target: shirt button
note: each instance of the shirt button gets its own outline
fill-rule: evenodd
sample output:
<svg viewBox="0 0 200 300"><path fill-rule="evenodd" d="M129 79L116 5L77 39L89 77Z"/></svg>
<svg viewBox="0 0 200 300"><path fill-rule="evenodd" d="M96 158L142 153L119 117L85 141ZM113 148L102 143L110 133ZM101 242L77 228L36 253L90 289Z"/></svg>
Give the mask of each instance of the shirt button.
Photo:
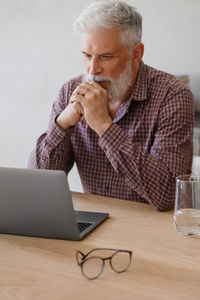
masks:
<svg viewBox="0 0 200 300"><path fill-rule="evenodd" d="M105 187L107 191L111 188L108 186Z"/></svg>
<svg viewBox="0 0 200 300"><path fill-rule="evenodd" d="M104 147L104 151L107 151L107 149L108 148Z"/></svg>

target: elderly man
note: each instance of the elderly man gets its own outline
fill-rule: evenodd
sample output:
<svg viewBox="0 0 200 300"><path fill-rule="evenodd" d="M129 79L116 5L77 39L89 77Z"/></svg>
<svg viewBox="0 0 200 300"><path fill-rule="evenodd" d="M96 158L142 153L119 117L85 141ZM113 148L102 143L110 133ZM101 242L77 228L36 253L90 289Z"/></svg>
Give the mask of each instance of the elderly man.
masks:
<svg viewBox="0 0 200 300"><path fill-rule="evenodd" d="M142 30L142 19L136 9L122 1L113 0L93 2L87 9L86 8L75 22L75 29L81 33L82 49L85 70L85 74L75 78L63 85L58 98L53 105L48 130L38 138L36 147L29 160L29 167L64 170L68 174L75 161L77 166L85 192L146 203L150 203L154 208L160 211L171 209L174 205L176 176L191 172L191 168L193 149L192 145L193 129L193 98L190 90L173 76L155 69L144 64L142 60L144 47L141 42Z"/></svg>

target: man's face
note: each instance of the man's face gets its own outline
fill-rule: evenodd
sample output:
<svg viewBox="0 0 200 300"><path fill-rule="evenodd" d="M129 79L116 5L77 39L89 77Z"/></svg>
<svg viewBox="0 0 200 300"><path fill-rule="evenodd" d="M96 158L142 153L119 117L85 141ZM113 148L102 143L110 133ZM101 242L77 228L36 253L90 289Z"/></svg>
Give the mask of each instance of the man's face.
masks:
<svg viewBox="0 0 200 300"><path fill-rule="evenodd" d="M93 76L99 78L98 83L104 88L108 90L110 89L113 83L117 82L121 75L125 72L127 73L127 63L129 63L129 68L128 72L131 73L132 69L131 61L130 56L126 47L122 44L121 39L120 32L115 29L111 29L106 31L98 33L83 33L81 37L82 51L84 57L84 61L85 71L88 78L92 75Z"/></svg>

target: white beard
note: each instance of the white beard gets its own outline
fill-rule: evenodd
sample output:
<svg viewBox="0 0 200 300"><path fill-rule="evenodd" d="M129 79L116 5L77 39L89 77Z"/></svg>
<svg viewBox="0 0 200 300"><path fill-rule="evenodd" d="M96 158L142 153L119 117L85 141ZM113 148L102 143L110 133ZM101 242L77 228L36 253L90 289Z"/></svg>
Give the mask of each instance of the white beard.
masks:
<svg viewBox="0 0 200 300"><path fill-rule="evenodd" d="M111 103L114 103L122 99L124 96L128 88L131 86L132 82L132 78L133 74L131 61L130 59L127 63L127 64L124 71L120 74L118 78L114 80L112 80L111 84L108 90L109 95L113 96L112 97Z"/></svg>
<svg viewBox="0 0 200 300"><path fill-rule="evenodd" d="M120 74L117 79L114 79L109 77L105 77L101 75L90 75L92 74L86 75L87 80L89 81L93 81L100 82L104 81L110 82L110 85L108 89L108 94L112 96L112 99L110 103L114 104L115 103L122 99L125 95L125 94L129 87L131 87L132 81L133 72L132 67L132 59L129 59L125 68L123 72L121 73Z"/></svg>

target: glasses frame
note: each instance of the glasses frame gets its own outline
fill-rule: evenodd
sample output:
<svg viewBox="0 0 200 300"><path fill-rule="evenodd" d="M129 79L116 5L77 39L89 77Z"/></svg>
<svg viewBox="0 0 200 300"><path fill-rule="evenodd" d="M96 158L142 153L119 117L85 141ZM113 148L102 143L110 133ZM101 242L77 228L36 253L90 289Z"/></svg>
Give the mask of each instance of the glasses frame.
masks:
<svg viewBox="0 0 200 300"><path fill-rule="evenodd" d="M111 269L117 273L122 273L124 272L130 267L132 259L133 252L129 250L125 250L109 248L94 248L87 253L85 254L78 250L76 253L76 259L77 263L81 268L82 275L86 278L90 280L93 280L98 278L102 273L104 269L106 260L109 260L109 262ZM101 269L98 275L94 277L89 277L84 273L83 266L85 262L91 259L95 259L93 258L97 258L102 260ZM129 262L126 268L122 270L119 271L115 270L112 264L112 258L117 254L121 252L128 253L129 255ZM99 250L103 250L114 251L114 253L110 256L106 257L96 256L97 255L88 257L91 253ZM78 257L81 256L81 258Z"/></svg>

